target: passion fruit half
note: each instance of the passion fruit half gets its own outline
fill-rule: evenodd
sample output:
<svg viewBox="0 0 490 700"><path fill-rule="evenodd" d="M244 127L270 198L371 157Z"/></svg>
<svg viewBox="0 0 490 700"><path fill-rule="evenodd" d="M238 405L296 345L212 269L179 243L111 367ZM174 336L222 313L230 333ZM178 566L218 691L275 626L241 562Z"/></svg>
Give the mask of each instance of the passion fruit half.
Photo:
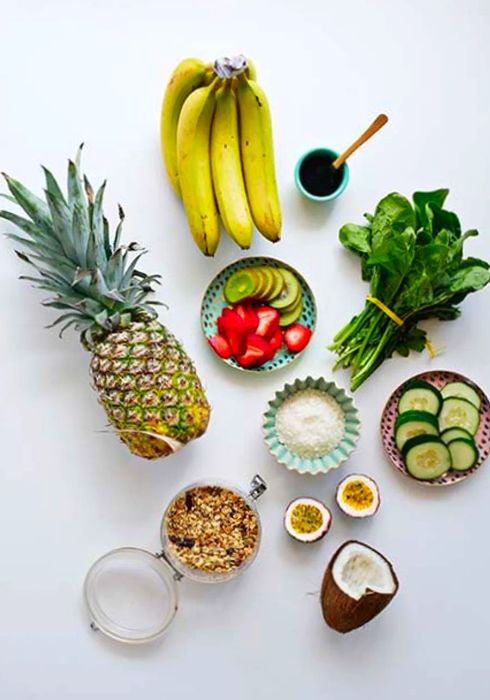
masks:
<svg viewBox="0 0 490 700"><path fill-rule="evenodd" d="M363 474L351 474L346 477L338 484L336 492L336 503L343 512L351 517L358 518L363 518L375 515L379 508L380 504L380 496L378 487L375 481L370 477Z"/></svg>
<svg viewBox="0 0 490 700"><path fill-rule="evenodd" d="M330 511L321 501L308 497L294 499L287 507L285 512L284 523L285 528L288 534L294 539L301 542L310 543L318 541L326 535L330 527L332 520L332 515Z"/></svg>

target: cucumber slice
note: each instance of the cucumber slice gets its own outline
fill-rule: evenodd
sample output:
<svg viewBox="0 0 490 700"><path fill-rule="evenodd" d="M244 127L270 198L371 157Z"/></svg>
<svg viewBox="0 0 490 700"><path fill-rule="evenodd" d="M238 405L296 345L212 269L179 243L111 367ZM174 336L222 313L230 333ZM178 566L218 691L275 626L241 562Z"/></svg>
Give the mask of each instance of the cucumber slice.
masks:
<svg viewBox="0 0 490 700"><path fill-rule="evenodd" d="M472 435L466 430L462 428L457 427L453 428L448 428L442 431L440 435L441 440L446 444L458 438L468 439L473 440Z"/></svg>
<svg viewBox="0 0 490 700"><path fill-rule="evenodd" d="M451 456L452 465L452 469L456 471L465 471L473 467L477 463L479 455L475 444L472 439L458 438L451 441L447 446Z"/></svg>
<svg viewBox="0 0 490 700"><path fill-rule="evenodd" d="M451 397L461 398L465 399L474 405L479 410L481 406L481 400L477 391L470 385L464 382L457 381L455 382L450 382L442 388L441 393L444 399Z"/></svg>
<svg viewBox="0 0 490 700"><path fill-rule="evenodd" d="M451 456L448 448L439 438L429 435L421 435L411 439L405 444L403 452L407 471L414 477L420 480L430 480L441 476L451 468Z"/></svg>
<svg viewBox="0 0 490 700"><path fill-rule="evenodd" d="M438 414L442 404L442 398L438 389L430 383L420 380L414 380L407 383L403 389L398 404L398 410L400 414L406 411L411 410L427 411L435 415Z"/></svg>
<svg viewBox="0 0 490 700"><path fill-rule="evenodd" d="M409 410L399 415L396 421L395 428L395 441L399 450L402 450L406 442L412 438L421 435L433 435L438 436L439 433L437 417L430 413L425 411L419 411Z"/></svg>
<svg viewBox="0 0 490 700"><path fill-rule="evenodd" d="M472 436L477 432L480 420L480 415L478 409L471 403L465 399L450 397L443 400L443 405L439 417L439 427L441 432L449 428L456 427L466 429Z"/></svg>

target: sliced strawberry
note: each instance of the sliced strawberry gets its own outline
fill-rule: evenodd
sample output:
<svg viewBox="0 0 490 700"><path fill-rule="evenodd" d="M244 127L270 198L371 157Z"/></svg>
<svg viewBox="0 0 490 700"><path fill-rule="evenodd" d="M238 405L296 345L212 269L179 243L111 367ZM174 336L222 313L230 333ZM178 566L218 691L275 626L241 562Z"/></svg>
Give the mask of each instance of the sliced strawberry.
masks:
<svg viewBox="0 0 490 700"><path fill-rule="evenodd" d="M247 339L246 348L244 353L236 357L237 360L241 366L245 367L260 366L272 358L273 352L270 344L262 337L252 333Z"/></svg>
<svg viewBox="0 0 490 700"><path fill-rule="evenodd" d="M276 351L281 347L283 340L283 336L282 332L280 328L278 328L274 334L272 336L269 341L269 343L271 347L274 351Z"/></svg>
<svg viewBox="0 0 490 700"><path fill-rule="evenodd" d="M228 359L231 355L231 348L227 340L221 335L217 334L212 337L208 339L208 342L218 356L224 359Z"/></svg>
<svg viewBox="0 0 490 700"><path fill-rule="evenodd" d="M274 308L267 306L261 306L256 308L256 313L258 317L259 321L256 331L257 335L264 337L268 339L274 335L279 327L280 316L278 311Z"/></svg>
<svg viewBox="0 0 490 700"><path fill-rule="evenodd" d="M232 354L235 356L242 354L245 350L246 340L248 334L246 325L243 319L233 310L225 310L223 314L219 317L217 322L219 334L223 336L228 342L230 346Z"/></svg>
<svg viewBox="0 0 490 700"><path fill-rule="evenodd" d="M234 311L242 318L246 325L248 334L252 334L256 332L257 327L259 323L259 319L257 314L255 310L251 305L247 304L239 304L234 307Z"/></svg>
<svg viewBox="0 0 490 700"><path fill-rule="evenodd" d="M284 341L289 351L295 353L299 352L305 348L311 338L312 332L309 328L297 323L290 325L284 333Z"/></svg>
<svg viewBox="0 0 490 700"><path fill-rule="evenodd" d="M266 361L269 361L273 359L276 353L276 349L272 347L270 341L266 341L268 346L268 348L266 352Z"/></svg>

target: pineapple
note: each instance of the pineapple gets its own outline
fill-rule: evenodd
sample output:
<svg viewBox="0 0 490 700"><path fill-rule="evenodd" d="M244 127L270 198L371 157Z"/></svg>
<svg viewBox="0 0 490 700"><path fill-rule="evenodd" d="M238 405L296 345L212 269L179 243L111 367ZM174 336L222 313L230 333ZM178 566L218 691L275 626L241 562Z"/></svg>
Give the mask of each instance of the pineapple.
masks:
<svg viewBox="0 0 490 700"><path fill-rule="evenodd" d="M135 267L144 251L134 242L126 246L120 244L124 212L119 207L119 222L112 238L102 208L105 182L95 194L86 177L80 178L80 150L75 161L69 161L67 196L63 194L53 175L44 168L46 182L45 201L35 196L19 182L4 174L12 199L25 211L28 219L8 211L0 211L0 217L13 223L23 232L23 236L12 233L8 235L28 252L15 251L21 259L35 268L37 276L23 276L51 294L45 305L63 312L52 325L63 324L60 335L71 326L80 332L82 345L92 353L90 368L93 384L110 423L133 454L150 459L166 456L204 433L209 421L210 407L193 363L173 335L158 322L154 307L158 303L149 298L160 275L147 275Z"/></svg>

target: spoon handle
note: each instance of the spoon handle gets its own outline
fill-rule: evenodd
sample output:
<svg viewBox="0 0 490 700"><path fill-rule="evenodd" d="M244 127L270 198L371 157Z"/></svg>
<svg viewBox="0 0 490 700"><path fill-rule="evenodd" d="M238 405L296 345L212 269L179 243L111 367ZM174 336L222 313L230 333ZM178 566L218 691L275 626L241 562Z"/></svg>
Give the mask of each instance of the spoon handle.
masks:
<svg viewBox="0 0 490 700"><path fill-rule="evenodd" d="M363 144L369 139L387 123L388 117L384 114L379 114L372 123L359 137L356 141L355 141L341 154L337 158L331 165L332 168L336 170L340 168L345 161Z"/></svg>

